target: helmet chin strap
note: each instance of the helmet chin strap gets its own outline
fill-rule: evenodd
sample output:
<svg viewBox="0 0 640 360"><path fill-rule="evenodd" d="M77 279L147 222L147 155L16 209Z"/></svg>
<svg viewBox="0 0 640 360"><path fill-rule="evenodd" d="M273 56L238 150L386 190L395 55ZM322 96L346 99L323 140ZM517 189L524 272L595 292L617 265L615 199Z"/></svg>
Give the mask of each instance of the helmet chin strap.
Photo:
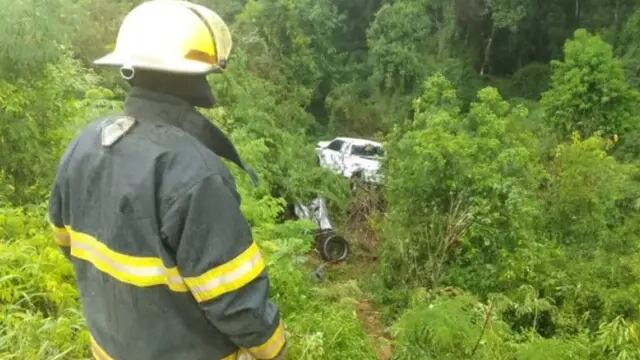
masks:
<svg viewBox="0 0 640 360"><path fill-rule="evenodd" d="M186 101L194 107L211 108L215 105L215 99L205 75L175 74L140 69L136 70L132 70L130 78L126 78L131 85L144 88L180 98Z"/></svg>

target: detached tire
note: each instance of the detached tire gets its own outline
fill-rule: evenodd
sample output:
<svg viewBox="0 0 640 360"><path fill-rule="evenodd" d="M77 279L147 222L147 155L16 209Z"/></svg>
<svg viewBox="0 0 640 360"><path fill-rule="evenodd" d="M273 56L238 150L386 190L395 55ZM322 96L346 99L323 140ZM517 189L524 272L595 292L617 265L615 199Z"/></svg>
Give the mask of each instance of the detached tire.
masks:
<svg viewBox="0 0 640 360"><path fill-rule="evenodd" d="M334 233L327 233L317 239L317 248L320 254L325 261L333 263L341 262L346 260L351 252L347 241L341 236Z"/></svg>

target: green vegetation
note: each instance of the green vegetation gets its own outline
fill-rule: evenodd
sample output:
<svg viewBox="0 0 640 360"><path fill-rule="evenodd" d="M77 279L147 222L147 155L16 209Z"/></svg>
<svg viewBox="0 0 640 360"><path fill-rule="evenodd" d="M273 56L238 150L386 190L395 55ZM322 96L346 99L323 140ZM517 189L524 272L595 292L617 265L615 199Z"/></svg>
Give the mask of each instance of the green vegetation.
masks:
<svg viewBox="0 0 640 360"><path fill-rule="evenodd" d="M228 133L262 180L258 188L232 166L243 199L242 207L269 262L275 301L281 306L291 339L291 359L384 359L359 307L364 300L373 302L385 324L379 324L393 346L393 359L501 359L510 360L563 359L640 360L640 115L640 2L633 0L237 0L201 0L231 22L235 45L228 72L210 77L219 105L205 114ZM1 0L0 39L0 359L87 359L89 351L71 266L56 249L45 222L45 205L58 158L74 135L90 120L119 110L128 88L111 70L92 69L89 61L112 48L121 17L139 1ZM385 186L349 194L349 183L315 166L314 141L339 136L371 137L386 143ZM353 233L354 265L328 267L323 281L312 274L313 255L310 223L283 220L286 205L319 195L328 197L336 222Z"/></svg>

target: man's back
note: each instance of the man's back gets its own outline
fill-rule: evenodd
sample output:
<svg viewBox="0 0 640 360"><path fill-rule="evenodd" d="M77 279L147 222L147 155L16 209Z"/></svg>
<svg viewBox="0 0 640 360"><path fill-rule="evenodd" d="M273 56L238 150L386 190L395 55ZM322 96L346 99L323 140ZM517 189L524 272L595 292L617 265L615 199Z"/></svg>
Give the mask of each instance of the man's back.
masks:
<svg viewBox="0 0 640 360"><path fill-rule="evenodd" d="M239 200L232 177L218 156L193 136L175 125L194 115L189 105L176 98L138 89L127 101L125 116L92 123L72 144L61 162L50 206L50 217L60 244L73 261L89 329L96 342L94 353L98 359L103 352L116 359L219 359L234 356L239 347L249 348L256 357L268 359L276 356L285 344L277 310L267 299L269 285L264 264L247 224L239 210Z"/></svg>

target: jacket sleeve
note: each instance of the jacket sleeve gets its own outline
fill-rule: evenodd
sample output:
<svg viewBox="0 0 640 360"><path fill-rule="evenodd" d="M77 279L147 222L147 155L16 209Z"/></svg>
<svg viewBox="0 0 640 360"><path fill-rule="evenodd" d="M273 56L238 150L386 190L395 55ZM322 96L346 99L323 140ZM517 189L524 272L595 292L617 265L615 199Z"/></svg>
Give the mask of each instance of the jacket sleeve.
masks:
<svg viewBox="0 0 640 360"><path fill-rule="evenodd" d="M58 245L67 259L71 259L70 251L71 247L71 237L64 221L65 210L68 206L65 202L65 196L68 196L67 176L66 176L68 164L72 155L79 143L80 135L71 142L62 156L59 162L56 174L50 195L48 206L48 221L53 233L54 240Z"/></svg>
<svg viewBox="0 0 640 360"><path fill-rule="evenodd" d="M53 233L53 236L55 241L61 249L64 255L70 260L70 250L71 240L70 235L64 223L63 216L63 197L62 186L63 188L62 179L62 171L59 169L54 182L50 196L48 207L48 220Z"/></svg>
<svg viewBox="0 0 640 360"><path fill-rule="evenodd" d="M280 322L279 311L268 299L269 283L263 259L257 245L253 242L249 226L241 212L235 186L218 175L210 175L189 190L174 203L163 217L162 231L165 235L173 233L177 239L176 261L178 268L193 296L200 305L212 325L224 333L239 347L248 350L256 359L275 359L285 348L284 328Z"/></svg>

